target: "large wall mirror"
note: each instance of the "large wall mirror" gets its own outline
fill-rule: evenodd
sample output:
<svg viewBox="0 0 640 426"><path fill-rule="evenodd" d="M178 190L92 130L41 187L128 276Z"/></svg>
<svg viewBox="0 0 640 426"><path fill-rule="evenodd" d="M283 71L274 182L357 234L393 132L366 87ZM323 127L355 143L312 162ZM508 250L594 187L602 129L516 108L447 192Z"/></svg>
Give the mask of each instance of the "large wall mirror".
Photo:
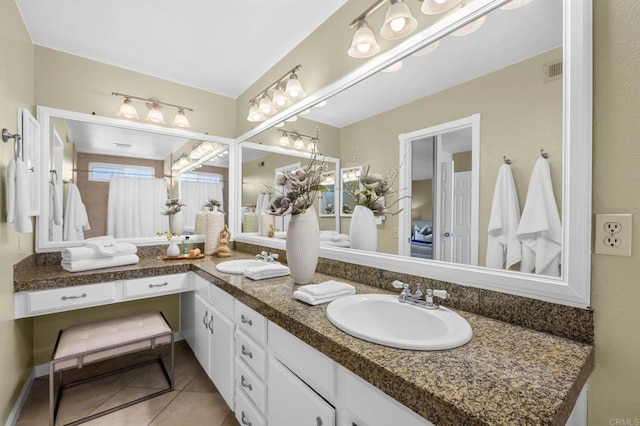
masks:
<svg viewBox="0 0 640 426"><path fill-rule="evenodd" d="M589 306L591 135L591 5L583 1L534 0L519 8L504 7L506 0L476 0L388 51L368 61L361 68L242 136L246 140L326 99L331 108L314 108L304 118L339 128L340 158L351 158L357 153L354 163L382 174L395 167L401 168L395 186L399 191L398 215L388 215L379 227L377 252L364 252L346 247L320 249L323 256L417 275L582 307ZM525 205L530 178L543 149L549 165L555 204L562 223L558 274L523 273L517 264L509 270L486 268L488 229L493 195L499 168L509 159L521 208ZM464 191L452 190L447 196L442 181L446 166L455 185L466 185ZM463 220L464 224L452 233L446 217ZM395 72L381 72L402 59L403 66ZM350 217L341 218L341 231L348 233ZM461 238L457 244L447 243L445 232ZM441 201L448 197L462 201L452 204Z"/></svg>
<svg viewBox="0 0 640 426"><path fill-rule="evenodd" d="M38 106L38 119L41 124L43 141L42 172L42 214L37 218L37 252L60 250L64 247L81 244L87 238L109 235L140 244L159 242L156 232L175 231L183 234L194 233L196 215L210 199L217 199L223 209L228 203L228 147L231 140L178 130ZM181 173L200 153L212 157L187 173ZM182 205L179 214L167 215L167 201L175 197Z"/></svg>

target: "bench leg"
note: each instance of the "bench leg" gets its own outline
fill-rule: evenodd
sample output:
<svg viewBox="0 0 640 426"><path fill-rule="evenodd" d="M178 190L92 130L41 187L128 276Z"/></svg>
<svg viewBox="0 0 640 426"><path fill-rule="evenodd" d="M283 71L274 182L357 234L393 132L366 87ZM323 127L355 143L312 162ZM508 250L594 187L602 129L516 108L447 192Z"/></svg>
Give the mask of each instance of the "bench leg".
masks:
<svg viewBox="0 0 640 426"><path fill-rule="evenodd" d="M55 420L55 411L54 376L54 367L53 362L50 362L49 367L49 412L50 410L49 417L49 425L54 426Z"/></svg>

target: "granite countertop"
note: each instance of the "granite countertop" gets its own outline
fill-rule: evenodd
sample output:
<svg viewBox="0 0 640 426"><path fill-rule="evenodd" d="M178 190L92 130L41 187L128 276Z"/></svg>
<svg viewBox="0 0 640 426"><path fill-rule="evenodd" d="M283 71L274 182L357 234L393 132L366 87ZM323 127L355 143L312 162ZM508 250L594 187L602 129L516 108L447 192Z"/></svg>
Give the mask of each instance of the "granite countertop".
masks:
<svg viewBox="0 0 640 426"><path fill-rule="evenodd" d="M216 263L231 259L213 259L208 257L200 260L180 260L164 261L153 258L142 258L140 264L78 273L67 273L58 265L30 267L15 271L15 291L43 289L193 271L207 279L297 337L358 375L425 418L436 424L564 424L582 388L594 366L593 346L513 325L462 311L458 311L470 324L474 333L472 340L464 346L446 351L415 351L396 349L366 342L346 334L332 325L325 316L326 305L310 306L291 298L296 287L290 277L253 281L242 276L219 273L215 269ZM359 293L386 293L379 288L340 279L354 285ZM312 281L318 283L334 277L317 273ZM251 257L243 253L234 252L232 259ZM413 327L417 324L404 324L398 326Z"/></svg>

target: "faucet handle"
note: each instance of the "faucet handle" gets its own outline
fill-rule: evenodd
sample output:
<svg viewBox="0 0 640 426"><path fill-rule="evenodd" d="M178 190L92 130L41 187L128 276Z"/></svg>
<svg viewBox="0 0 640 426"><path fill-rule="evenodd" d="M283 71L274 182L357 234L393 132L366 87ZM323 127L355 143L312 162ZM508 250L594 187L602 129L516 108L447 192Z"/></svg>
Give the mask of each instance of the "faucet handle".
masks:
<svg viewBox="0 0 640 426"><path fill-rule="evenodd" d="M272 253L271 256L274 261L278 259L279 255L276 253Z"/></svg>
<svg viewBox="0 0 640 426"><path fill-rule="evenodd" d="M391 284L392 284L394 288L401 289L399 288L404 288L408 287L408 284L402 282L398 280L394 280Z"/></svg>
<svg viewBox="0 0 640 426"><path fill-rule="evenodd" d="M433 290L433 295L442 299L446 299L449 297L449 293L445 290Z"/></svg>
<svg viewBox="0 0 640 426"><path fill-rule="evenodd" d="M417 283L416 286L416 291L413 296L414 298L419 299L421 298L423 294L421 290L421 283Z"/></svg>

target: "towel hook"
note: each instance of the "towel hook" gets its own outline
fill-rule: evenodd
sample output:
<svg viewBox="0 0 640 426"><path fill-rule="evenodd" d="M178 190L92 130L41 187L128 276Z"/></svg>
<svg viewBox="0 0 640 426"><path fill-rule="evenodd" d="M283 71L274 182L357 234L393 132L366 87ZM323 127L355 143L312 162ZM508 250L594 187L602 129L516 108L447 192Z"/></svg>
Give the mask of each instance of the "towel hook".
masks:
<svg viewBox="0 0 640 426"><path fill-rule="evenodd" d="M544 149L542 149L540 150L541 154L540 154L542 158L547 159L549 158L550 154L545 152Z"/></svg>
<svg viewBox="0 0 640 426"><path fill-rule="evenodd" d="M512 164L512 161L508 158L505 156L503 156L504 163L510 165Z"/></svg>
<svg viewBox="0 0 640 426"><path fill-rule="evenodd" d="M55 169L51 169L50 172L52 176L52 183L57 184L58 182L58 178L57 171ZM54 179L55 177L55 181Z"/></svg>

